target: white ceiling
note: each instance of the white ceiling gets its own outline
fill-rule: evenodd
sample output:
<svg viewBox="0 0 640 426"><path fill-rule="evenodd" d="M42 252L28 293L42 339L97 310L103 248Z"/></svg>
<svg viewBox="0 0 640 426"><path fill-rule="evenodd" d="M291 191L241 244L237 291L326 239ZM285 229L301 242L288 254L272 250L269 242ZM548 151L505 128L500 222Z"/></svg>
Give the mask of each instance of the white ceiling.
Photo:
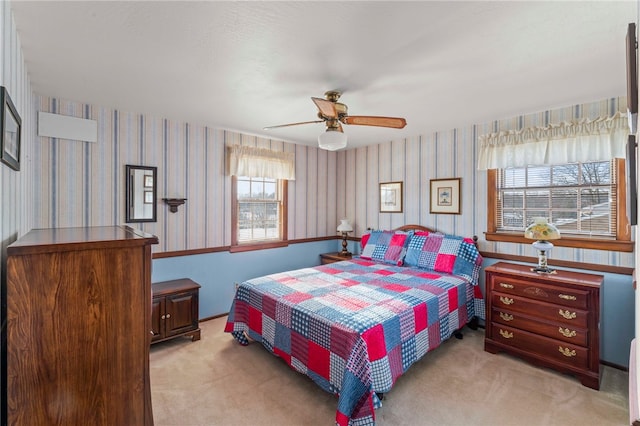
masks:
<svg viewBox="0 0 640 426"><path fill-rule="evenodd" d="M376 115L405 117L408 124L403 130L361 126L343 126L351 148L426 134L552 108L626 95L625 36L628 23L637 21L637 1L506 2L476 1L435 2L355 1L327 2L115 1L11 1L12 9L31 82L37 94L141 113L315 146L324 124L310 124L265 131L262 127L317 119L317 110L310 97L323 97L325 90L343 90L342 102L348 105L351 115Z"/></svg>

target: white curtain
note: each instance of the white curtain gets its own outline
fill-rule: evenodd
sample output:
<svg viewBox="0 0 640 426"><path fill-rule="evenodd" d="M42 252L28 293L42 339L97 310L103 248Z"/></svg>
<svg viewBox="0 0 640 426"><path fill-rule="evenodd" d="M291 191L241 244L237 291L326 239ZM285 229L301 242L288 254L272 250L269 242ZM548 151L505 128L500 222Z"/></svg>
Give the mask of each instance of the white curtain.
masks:
<svg viewBox="0 0 640 426"><path fill-rule="evenodd" d="M627 116L619 111L612 117L599 118L592 120L585 119L574 122L566 122L545 127L528 128L516 131L506 131L484 135L479 137L480 147L478 166L479 170L513 167L523 167L529 165L563 164L575 162L602 161L625 157L625 148L629 131Z"/></svg>
<svg viewBox="0 0 640 426"><path fill-rule="evenodd" d="M229 167L230 175L279 179L295 180L295 153L291 152L275 151L247 146L233 145L229 147Z"/></svg>

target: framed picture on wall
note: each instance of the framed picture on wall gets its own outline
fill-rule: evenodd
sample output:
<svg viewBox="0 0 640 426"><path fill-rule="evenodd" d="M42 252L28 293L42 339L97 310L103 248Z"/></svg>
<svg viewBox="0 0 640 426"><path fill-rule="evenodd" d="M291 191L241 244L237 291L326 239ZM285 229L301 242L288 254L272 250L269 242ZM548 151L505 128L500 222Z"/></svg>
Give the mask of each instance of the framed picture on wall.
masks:
<svg viewBox="0 0 640 426"><path fill-rule="evenodd" d="M380 212L385 212L400 213L403 211L402 198L402 182L390 182L386 183L380 183Z"/></svg>
<svg viewBox="0 0 640 426"><path fill-rule="evenodd" d="M448 179L431 179L430 184L430 213L460 214L460 206L461 202L460 197L460 192L461 178L452 178Z"/></svg>
<svg viewBox="0 0 640 426"><path fill-rule="evenodd" d="M20 168L21 132L21 119L5 87L0 87L0 99L2 111L0 113L0 161L18 172Z"/></svg>
<svg viewBox="0 0 640 426"><path fill-rule="evenodd" d="M144 175L144 179L143 186L146 188L153 188L154 183L153 180L153 175Z"/></svg>

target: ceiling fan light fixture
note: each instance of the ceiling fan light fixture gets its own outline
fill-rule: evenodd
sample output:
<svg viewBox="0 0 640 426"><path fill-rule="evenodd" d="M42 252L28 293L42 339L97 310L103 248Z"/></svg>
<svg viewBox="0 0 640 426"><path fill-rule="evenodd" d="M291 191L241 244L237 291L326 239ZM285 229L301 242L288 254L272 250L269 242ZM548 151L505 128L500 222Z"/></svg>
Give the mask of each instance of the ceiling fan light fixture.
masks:
<svg viewBox="0 0 640 426"><path fill-rule="evenodd" d="M324 133L322 133L318 136L318 140L319 148L331 151L335 151L347 147L347 135L340 131L331 129L327 129Z"/></svg>

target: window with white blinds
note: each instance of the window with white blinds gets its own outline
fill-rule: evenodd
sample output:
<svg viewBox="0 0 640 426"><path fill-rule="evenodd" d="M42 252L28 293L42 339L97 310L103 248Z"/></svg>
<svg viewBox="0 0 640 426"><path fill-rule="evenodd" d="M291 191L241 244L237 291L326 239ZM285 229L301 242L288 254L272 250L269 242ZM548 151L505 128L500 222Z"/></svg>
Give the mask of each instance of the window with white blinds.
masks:
<svg viewBox="0 0 640 426"><path fill-rule="evenodd" d="M579 237L616 238L617 224L617 179L616 160L608 161L586 162L556 165L532 166L497 169L496 230L509 232L522 231L532 222L534 217L544 217L557 226L563 236L573 235Z"/></svg>

